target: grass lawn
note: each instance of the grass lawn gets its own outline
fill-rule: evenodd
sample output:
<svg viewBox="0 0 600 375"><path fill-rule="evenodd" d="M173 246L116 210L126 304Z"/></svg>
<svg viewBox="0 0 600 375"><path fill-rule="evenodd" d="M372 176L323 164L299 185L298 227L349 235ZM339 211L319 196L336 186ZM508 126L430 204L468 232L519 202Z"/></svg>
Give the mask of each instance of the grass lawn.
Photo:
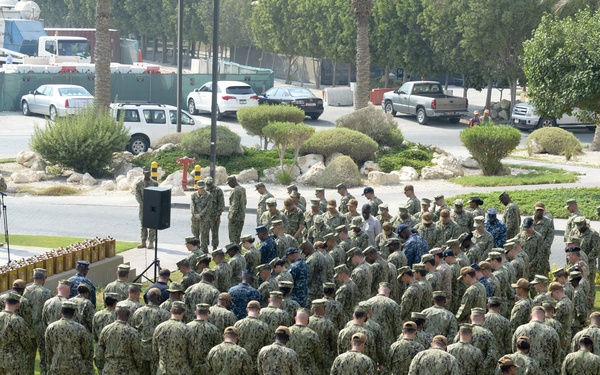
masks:
<svg viewBox="0 0 600 375"><path fill-rule="evenodd" d="M522 217L534 214L534 206L536 202L541 201L545 204L547 211L551 213L556 218L568 218L569 214L564 207L567 200L573 198L577 200L579 209L586 218L597 219L596 207L600 201L600 188L550 188L548 189L526 190L514 190L509 192L511 198L519 207ZM483 208L485 209L493 207L497 208L500 212L504 212L504 206L499 202L498 197L504 190L499 190L488 193L483 193L475 191L467 194L463 194L447 198L446 201L450 206L455 199L460 198L468 202L470 196L478 195L484 202Z"/></svg>
<svg viewBox="0 0 600 375"><path fill-rule="evenodd" d="M526 174L503 176L465 176L453 178L449 180L462 186L478 186L483 187L506 186L533 185L538 184L555 184L576 182L578 178L578 174L574 172L570 172L560 169L541 167L535 167L519 165L507 165L508 167L525 169L534 171Z"/></svg>
<svg viewBox="0 0 600 375"><path fill-rule="evenodd" d="M50 236L31 235L11 234L9 239L11 245L42 247L54 249L60 247L65 247L87 239L89 238L70 237ZM138 242L132 242L116 241L116 254L133 248L137 246Z"/></svg>

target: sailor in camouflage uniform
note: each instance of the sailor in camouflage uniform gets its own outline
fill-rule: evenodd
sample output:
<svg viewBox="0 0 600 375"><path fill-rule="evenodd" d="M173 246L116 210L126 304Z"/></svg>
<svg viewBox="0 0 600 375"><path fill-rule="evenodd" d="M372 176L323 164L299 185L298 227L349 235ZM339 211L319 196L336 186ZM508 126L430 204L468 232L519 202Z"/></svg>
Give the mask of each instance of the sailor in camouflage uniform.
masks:
<svg viewBox="0 0 600 375"><path fill-rule="evenodd" d="M62 375L79 374L86 375L94 373L92 362L93 358L93 347L92 334L82 325L73 319L76 313L77 306L72 300L67 300L62 302L61 312L63 317L59 320L49 325L45 332L46 350L46 356L48 363L48 374Z"/></svg>
<svg viewBox="0 0 600 375"><path fill-rule="evenodd" d="M434 197L434 205L430 211L433 215L433 220L437 223L440 219L441 214L440 216L442 210L445 210L450 211L450 207L446 204L444 195L443 194L439 194L435 196Z"/></svg>
<svg viewBox="0 0 600 375"><path fill-rule="evenodd" d="M147 293L148 303L135 311L128 323L138 331L139 335L141 356L140 374L148 374L146 373L156 374L157 358L153 357L152 350L152 336L156 327L160 324L170 319L170 313L171 303L168 310L164 309L159 306L161 299L161 291L157 288L150 288ZM168 291L181 290L176 283L172 283Z"/></svg>
<svg viewBox="0 0 600 375"><path fill-rule="evenodd" d="M447 344L447 340L445 336L440 335L435 336L431 344L431 348L420 352L412 359L409 369L408 375L429 375L433 374L438 375L457 375L461 373L458 366L458 363L452 355L446 352Z"/></svg>
<svg viewBox="0 0 600 375"><path fill-rule="evenodd" d="M267 264L257 266L256 268L257 273L256 275L259 280L260 286L259 284L258 291L261 293L262 299L261 307L267 306L271 291L279 291L277 280L274 276L273 278L271 266Z"/></svg>
<svg viewBox="0 0 600 375"><path fill-rule="evenodd" d="M355 198L348 192L347 187L345 184L341 183L336 185L336 188L341 197L339 206L338 211L342 214L344 214L348 212L348 203L351 199Z"/></svg>
<svg viewBox="0 0 600 375"><path fill-rule="evenodd" d="M405 205L408 211L409 215L413 215L419 212L421 205L419 200L416 196L414 192L414 186L410 184L404 186L404 193L407 198L408 198L406 203Z"/></svg>
<svg viewBox="0 0 600 375"><path fill-rule="evenodd" d="M96 289L91 280L89 280L86 276L89 270L90 263L86 261L81 260L76 262L76 275L71 277L67 280L71 282L71 290L68 298L76 297L77 293L77 289L80 284L83 283L87 284L90 290L90 299L95 309L96 306Z"/></svg>
<svg viewBox="0 0 600 375"><path fill-rule="evenodd" d="M116 305L119 301L117 300L118 296L117 293L107 292L109 293L104 292L104 309L95 313L93 318L92 327L92 333L94 342L98 342L99 337L102 329L112 323L116 320Z"/></svg>
<svg viewBox="0 0 600 375"><path fill-rule="evenodd" d="M468 322L473 308L481 308L485 310L486 304L486 298L485 287L482 291L482 287L481 283L475 279L475 272L472 267L463 267L460 271L459 281L461 280L468 287L463 295L460 306L456 315L458 323Z"/></svg>
<svg viewBox="0 0 600 375"><path fill-rule="evenodd" d="M459 341L447 347L447 352L455 357L463 375L477 375L483 370L482 366L484 362L484 356L480 349L479 349L471 343L473 333L471 324L465 324L467 323L461 325L458 333Z"/></svg>
<svg viewBox="0 0 600 375"><path fill-rule="evenodd" d="M475 217L481 216L485 216L485 211L481 208L480 208L484 203L484 201L478 196L471 196L469 199L469 207L465 209L470 212Z"/></svg>
<svg viewBox="0 0 600 375"><path fill-rule="evenodd" d="M193 285L186 289L183 301L186 306L186 317L187 321L193 320L195 308L197 304L204 303L211 305L216 304L220 291L211 283L214 279L214 270L206 269L201 276L202 280L198 283Z"/></svg>
<svg viewBox="0 0 600 375"><path fill-rule="evenodd" d="M231 300L231 296L227 293L220 293L218 299L217 304L210 307L210 313L208 321L216 326L221 333L227 326L233 326L237 320L237 316L233 312L229 310L232 304Z"/></svg>
<svg viewBox="0 0 600 375"><path fill-rule="evenodd" d="M385 343L384 344L387 349L400 335L401 331L401 322L398 318L400 315L400 306L390 298L391 289L389 283L385 282L381 282L376 295L365 302L371 312L371 318L381 325Z"/></svg>
<svg viewBox="0 0 600 375"><path fill-rule="evenodd" d="M36 345L31 332L24 319L15 313L22 297L17 292L8 292L5 297L3 309L0 313L0 344L0 373L5 374L26 375L33 372L31 365L31 357L35 357Z"/></svg>
<svg viewBox="0 0 600 375"><path fill-rule="evenodd" d="M258 244L254 245L255 239L252 235L246 234L248 235L243 235L240 239L240 246L243 256L246 261L246 265L248 269L253 269L257 266L261 264L261 254L258 248Z"/></svg>
<svg viewBox="0 0 600 375"><path fill-rule="evenodd" d="M542 375L538 362L534 359L529 356L530 344L529 338L525 336L517 337L516 344L516 350L514 353L506 355L502 358L507 358L511 359L516 366L518 366L518 370L516 373L519 375ZM497 366L495 375L500 375L501 373L500 366Z"/></svg>
<svg viewBox="0 0 600 375"><path fill-rule="evenodd" d="M277 233L282 233L282 228L283 228L281 220L274 220L270 228L273 232L273 236L270 236L268 228L264 226L260 226L256 228L257 237L260 241L258 250L259 256L259 263L254 266L262 264L267 264L273 260L278 254L277 244L275 239L278 237ZM248 267L248 264L245 265Z"/></svg>
<svg viewBox="0 0 600 375"><path fill-rule="evenodd" d="M321 364L323 353L323 349L317 333L308 327L309 317L308 311L304 309L299 309L295 318L295 324L289 328L290 332L290 339L288 343L289 348L293 350L298 354L299 368L298 375L317 375L321 373L317 365Z"/></svg>
<svg viewBox="0 0 600 375"><path fill-rule="evenodd" d="M327 272L328 264L323 254L315 250L311 242L310 241L299 245L305 258L305 262L308 267L307 290L308 295L307 306L314 299L321 297L321 288L323 283L327 281Z"/></svg>
<svg viewBox="0 0 600 375"><path fill-rule="evenodd" d="M485 259L494 246L494 239L492 235L485 229L484 221L485 219L483 215L481 216L475 216L473 222L474 230L472 231L473 237L471 240L474 244L478 246L481 251L481 259Z"/></svg>
<svg viewBox="0 0 600 375"><path fill-rule="evenodd" d="M131 283L128 288L128 298L122 302L128 306L129 306L130 311L132 315L137 309L141 307L140 299L141 291L143 284L139 283Z"/></svg>
<svg viewBox="0 0 600 375"><path fill-rule="evenodd" d="M398 280L407 285L407 288L402 297L400 305L400 318L402 321L406 321L410 320L411 314L413 312L417 312L421 311L421 291L418 285L415 281L413 271L407 265L398 269Z"/></svg>
<svg viewBox="0 0 600 375"><path fill-rule="evenodd" d="M298 303L302 307L306 306L308 302L308 291L309 269L307 264L300 256L297 248L289 248L286 252L286 257L291 264L290 273L292 275L293 279L294 288L292 292L292 299Z"/></svg>
<svg viewBox="0 0 600 375"><path fill-rule="evenodd" d="M311 202L310 210L307 209L303 214L304 216L304 221L305 227L303 233L304 236L306 237L309 229L314 225L314 221L316 217L322 216L323 213L320 208L320 200L317 198L313 198L309 201ZM323 219L323 223L325 222Z"/></svg>
<svg viewBox="0 0 600 375"><path fill-rule="evenodd" d="M588 335L583 335L579 340L579 351L567 355L562 364L562 368L561 375L595 375L600 374L600 357L592 353L593 345L592 337Z"/></svg>
<svg viewBox="0 0 600 375"><path fill-rule="evenodd" d="M204 253L208 252L208 248L210 231L210 222L214 220L214 215L212 207L213 202L213 198L210 193L205 190L206 186L204 181L198 181L197 185L198 189L192 193L191 198L190 210L191 216L191 232L193 236L200 239L200 248Z"/></svg>
<svg viewBox="0 0 600 375"><path fill-rule="evenodd" d="M507 239L507 230L506 224L501 221L497 218L498 211L494 208L489 208L486 212L487 218L485 222L485 230L491 234L493 238L493 248L499 248L503 246ZM508 237L509 238L513 237Z"/></svg>
<svg viewBox="0 0 600 375"><path fill-rule="evenodd" d="M351 350L340 354L334 361L330 373L332 375L360 374L369 375L376 375L376 365L369 357L361 353L365 350L365 346L368 339L364 333L359 332L354 334L353 334L350 340Z"/></svg>
<svg viewBox="0 0 600 375"><path fill-rule="evenodd" d="M226 292L231 287L232 273L233 271L229 263L225 262L225 255L222 248L212 251L211 255L215 263L213 270L214 274L214 285L219 292Z"/></svg>
<svg viewBox="0 0 600 375"><path fill-rule="evenodd" d="M503 220L506 225L507 231L507 238L512 238L519 233L519 228L521 221L520 211L517 205L511 200L509 195L507 192L503 192L499 197L499 201L505 206L505 210L503 216Z"/></svg>
<svg viewBox="0 0 600 375"><path fill-rule="evenodd" d="M276 328L283 325L286 326L291 326L293 323L293 319L286 311L282 309L283 294L280 290L270 291L269 303L267 307L261 308L259 316L259 320L266 324L269 328L270 332L274 332Z"/></svg>
<svg viewBox="0 0 600 375"><path fill-rule="evenodd" d="M503 355L511 353L512 349L511 343L512 335L511 325L508 319L501 315L501 310L502 300L497 297L490 297L488 300L488 312L485 316L485 320L482 326L490 331L495 337L499 354Z"/></svg>
<svg viewBox="0 0 600 375"><path fill-rule="evenodd" d="M577 228L573 220L582 214L578 208L577 200L573 199L568 199L564 208L568 210L569 216L564 233L563 239L566 244L571 236L571 231Z"/></svg>
<svg viewBox="0 0 600 375"><path fill-rule="evenodd" d="M232 175L227 177L227 183L232 190L230 194L228 216L229 221L228 224L229 238L230 242L237 244L239 243L245 219L245 213L247 201L245 188L239 185L235 176Z"/></svg>
<svg viewBox="0 0 600 375"><path fill-rule="evenodd" d="M139 212L138 214L141 226L140 236L141 234L141 244L136 248L143 248L154 249L154 243L156 235L156 229L150 229L143 227L143 211L144 193L144 189L148 187L157 187L158 183L151 178L151 171L146 168L143 171L144 175L142 179L137 182L135 186L135 198L139 205ZM75 281L75 289L79 285ZM96 301L93 299L94 307ZM73 282L74 280L68 279ZM146 240L148 240L148 245L146 241Z"/></svg>
<svg viewBox="0 0 600 375"><path fill-rule="evenodd" d="M253 301L248 302L246 310L248 315L243 319L237 321L234 326L238 331L238 345L246 350L252 359L255 369L258 353L262 347L268 345L272 338L272 332L268 325L261 321L259 318L261 307L258 301L253 300Z"/></svg>
<svg viewBox="0 0 600 375"><path fill-rule="evenodd" d="M270 229L272 231L273 235L275 250L275 256L281 258L285 258L285 254L287 250L291 247L298 247L298 241L293 237L285 232L283 222L280 220L273 220ZM267 249L264 248L271 245L269 239L265 239L264 243L261 243L261 249L260 247L261 254L264 254L265 261L268 257L271 257L267 255ZM268 253L272 252L269 248Z"/></svg>
<svg viewBox="0 0 600 375"><path fill-rule="evenodd" d="M129 282L128 282L130 267L128 264L120 264L117 268L117 280L114 281L108 284L104 290L104 293L115 293L117 296L117 300L120 301L127 299L128 295L128 290Z"/></svg>
<svg viewBox="0 0 600 375"><path fill-rule="evenodd" d="M286 198L284 201L284 209L281 214L288 220L283 220L284 222L285 232L293 237L297 240L301 240L301 235L304 230L305 226L305 222L304 218L303 211L298 208L293 202L292 198Z"/></svg>
<svg viewBox="0 0 600 375"><path fill-rule="evenodd" d="M579 246L582 252L586 254L588 259L587 263L589 266L589 273L588 280L591 286L595 285L595 278L597 271L597 260L600 255L600 235L597 231L590 227L590 222L582 216L574 218L573 222L577 228L572 231L573 235L580 238L580 242ZM591 301L589 308L592 308L596 293L596 287L590 288L589 301Z"/></svg>
<svg viewBox="0 0 600 375"><path fill-rule="evenodd" d="M263 347L258 354L257 362L258 374L261 375L269 375L273 374L284 375L297 375L299 372L299 365L298 356L296 352L286 346L290 337L290 332L287 326L279 326L274 330L275 336L275 341L273 344Z"/></svg>
<svg viewBox="0 0 600 375"><path fill-rule="evenodd" d="M281 220L285 223L287 222L287 218L277 208L277 203L275 198L270 198L266 200L267 207L267 211L263 212L259 220L258 226L264 226L270 228L273 220Z"/></svg>
<svg viewBox="0 0 600 375"><path fill-rule="evenodd" d="M355 267L351 274L351 278L355 283L358 289L357 301L362 301L366 300L371 296L372 278L373 278L371 266L366 262L364 252L357 248L354 248L349 251L348 258L352 263L353 266ZM363 251L370 252L372 248L368 247Z"/></svg>
<svg viewBox="0 0 600 375"><path fill-rule="evenodd" d="M426 241L429 250L442 244L442 231L438 226L433 224L433 215L429 212L424 212L420 219L422 221L414 227L419 235ZM398 227L397 232L400 233L400 228L404 227L401 223Z"/></svg>
<svg viewBox="0 0 600 375"><path fill-rule="evenodd" d="M165 301L160 304L160 308L165 310L169 313L172 306L173 302L178 301L182 301L185 293L186 288L184 287L182 283L176 282L172 282L167 290L166 290L169 294L169 298Z"/></svg>
<svg viewBox="0 0 600 375"><path fill-rule="evenodd" d="M458 330L458 325L455 316L450 311L445 308L446 304L446 296L444 292L438 290L433 292L433 306L429 307L421 312L426 316L425 331L433 336L442 335L452 340L455 336Z"/></svg>
<svg viewBox="0 0 600 375"><path fill-rule="evenodd" d="M95 364L99 371L103 375L120 375L125 374L132 375L136 375L140 374L139 370L141 365L142 357L140 338L138 331L128 324L130 313L129 307L125 304L121 302L116 305L116 321L105 327L101 332L96 350Z"/></svg>
<svg viewBox="0 0 600 375"><path fill-rule="evenodd" d="M344 323L351 319L354 308L358 302L358 288L350 276L350 272L345 264L337 266L334 270L336 279L341 284L335 294L335 300L341 305L344 318Z"/></svg>
<svg viewBox="0 0 600 375"><path fill-rule="evenodd" d="M496 340L491 331L483 327L485 320L485 308L476 307L472 309L471 315L472 331L473 334L472 339L472 344L482 351L484 359L481 365L481 367L484 373L492 374L495 367L496 360L500 355ZM457 341L458 337L454 340Z"/></svg>
<svg viewBox="0 0 600 375"><path fill-rule="evenodd" d="M521 245L523 249L527 254L530 260L530 274L546 275L549 271L549 253L546 253L546 250L543 239L539 233L535 231L534 222L531 217L528 217L523 220L523 230L518 234L521 241Z"/></svg>
<svg viewBox="0 0 600 375"><path fill-rule="evenodd" d="M516 283L511 285L515 289L516 293L516 299L517 301L511 311L510 318L512 330L513 332L520 326L527 323L529 319L530 312L533 306L533 302L529 296L530 284L526 279L519 279Z"/></svg>
<svg viewBox="0 0 600 375"><path fill-rule="evenodd" d="M46 374L46 367L44 337L45 328L43 322L42 315L45 302L52 298L52 294L50 290L44 287L46 279L46 270L42 268L35 268L33 272L33 284L26 287L23 295L29 302L31 306L32 316L32 325L31 332L35 338L36 343L40 356L40 371L42 375ZM35 351L33 351L30 364L33 364L35 360Z"/></svg>
<svg viewBox="0 0 600 375"><path fill-rule="evenodd" d="M75 303L77 310L74 320L83 325L91 334L92 332L92 326L93 318L95 313L95 309L90 300L90 291L88 285L84 283L81 283L78 288L78 295L74 297L69 299L71 301Z"/></svg>
<svg viewBox="0 0 600 375"><path fill-rule="evenodd" d="M193 359L194 351L192 346L194 342L194 337L192 329L182 322L185 315L185 304L180 301L175 301L172 306L170 311L171 315L170 319L158 325L153 333L152 340L153 356L158 359L158 364L157 375L176 374L191 374L192 372L190 365Z"/></svg>
<svg viewBox="0 0 600 375"><path fill-rule="evenodd" d="M416 340L417 332L417 326L413 321L408 321L403 324L401 336L389 347L387 354L386 370L393 374L405 375L408 374L410 363L417 353L425 350L424 346Z"/></svg>
<svg viewBox="0 0 600 375"><path fill-rule="evenodd" d="M336 207L336 201L332 199L327 202L326 212L323 216L325 220L325 224L329 227L333 229L341 225L348 225L345 217L341 215L338 211Z"/></svg>
<svg viewBox="0 0 600 375"><path fill-rule="evenodd" d="M398 215L392 218L391 223L394 230L398 230L397 229L399 225L404 224L412 228L416 226L420 221L416 219L409 213L409 209L406 205L400 204L398 208L399 210Z"/></svg>
<svg viewBox="0 0 600 375"><path fill-rule="evenodd" d="M588 327L579 332L575 334L571 342L570 351L573 352L577 351L579 347L579 339L584 335L589 335L592 339L594 345L593 349L593 353L598 355L600 352L600 312L595 311L590 314L590 323Z"/></svg>
<svg viewBox="0 0 600 375"><path fill-rule="evenodd" d="M326 308L328 301L325 299L316 299L312 301L313 314L309 319L307 326L316 333L319 341L319 347L323 350L323 354L319 363L317 363L317 368L320 369L320 373L328 375L333 361L337 353L337 339L339 331L336 325L329 319L325 315Z"/></svg>
<svg viewBox="0 0 600 375"><path fill-rule="evenodd" d="M209 352L206 360L208 365L208 374L214 374L243 375L254 374L254 369L252 359L246 350L242 347L237 345L238 337L238 330L233 326L225 328L222 343L212 348Z"/></svg>
<svg viewBox="0 0 600 375"><path fill-rule="evenodd" d="M184 290L200 281L200 275L192 270L190 262L186 257L177 262L176 265L178 269L183 275L181 282L184 288Z"/></svg>
<svg viewBox="0 0 600 375"><path fill-rule="evenodd" d="M375 364L380 363L386 359L382 358L379 358L382 353L378 353L378 351L375 332L372 330L365 324L367 319L367 311L361 307L356 307L354 311L351 322L343 329L339 332L337 342L338 354L351 350L351 339L354 334L359 333L363 333L366 337L368 341L374 344L366 347L365 353ZM335 367L335 361L332 368Z"/></svg>
<svg viewBox="0 0 600 375"><path fill-rule="evenodd" d="M586 320L588 316L588 305L587 294L580 283L583 278L583 273L576 271L570 273L568 278L570 283L574 286L573 309L573 313L572 332L576 332L582 329L585 324Z"/></svg>
<svg viewBox="0 0 600 375"><path fill-rule="evenodd" d="M352 242L352 247L356 247L362 250L369 246L369 236L362 230L363 222L362 217L354 217L349 228L353 230L350 232L351 244Z"/></svg>
<svg viewBox="0 0 600 375"><path fill-rule="evenodd" d="M260 195L258 203L257 212L257 226L260 225L260 218L264 212L268 211L267 200L274 197L265 187L264 183L260 182L255 185L255 189Z"/></svg>
<svg viewBox="0 0 600 375"><path fill-rule="evenodd" d="M460 228L462 233L470 233L473 228L474 217L471 212L463 209L464 203L462 199L456 199L454 202L454 208L451 214L451 220L455 222Z"/></svg>

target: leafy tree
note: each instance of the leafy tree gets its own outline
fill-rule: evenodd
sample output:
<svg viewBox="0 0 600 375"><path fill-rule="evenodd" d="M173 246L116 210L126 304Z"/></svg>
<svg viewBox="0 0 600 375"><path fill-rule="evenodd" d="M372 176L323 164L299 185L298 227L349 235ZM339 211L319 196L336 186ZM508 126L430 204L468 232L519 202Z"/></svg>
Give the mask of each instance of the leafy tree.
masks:
<svg viewBox="0 0 600 375"><path fill-rule="evenodd" d="M578 12L575 16L561 19L546 14L532 38L526 42L524 59L525 71L529 85L528 95L531 102L542 116L560 117L565 113L572 113L574 108L581 109L575 114L582 120L600 124L600 52L600 12L593 12L588 9ZM600 127L597 126L590 150L595 151L600 150Z"/></svg>
<svg viewBox="0 0 600 375"><path fill-rule="evenodd" d="M356 18L357 29L356 50L356 62L357 70L355 100L355 108L360 109L368 106L370 85L370 68L371 58L369 46L369 21L371 13L372 4L372 0L351 0L351 9Z"/></svg>
<svg viewBox="0 0 600 375"><path fill-rule="evenodd" d="M263 128L263 134L273 141L277 149L280 160L280 165L282 172L284 169L284 162L286 150L291 147L294 149L294 159L293 164L297 164L299 153L302 146L312 135L316 131L313 127L303 124L297 124L293 122L270 122L267 126Z"/></svg>
<svg viewBox="0 0 600 375"><path fill-rule="evenodd" d="M242 127L246 130L248 134L259 136L263 140L264 138L264 150L266 150L269 142L269 137L264 134L263 129L271 122L286 122L301 123L305 117L305 112L296 107L287 105L260 105L256 107L249 107L241 108L237 113L237 117Z"/></svg>
<svg viewBox="0 0 600 375"><path fill-rule="evenodd" d="M321 29L323 33L318 35L324 46L325 56L333 60L333 83L337 83L336 74L337 61L350 63L354 62L356 49L356 29L354 21L350 11L350 3L346 0L329 0L324 3L324 13L327 19L327 27Z"/></svg>

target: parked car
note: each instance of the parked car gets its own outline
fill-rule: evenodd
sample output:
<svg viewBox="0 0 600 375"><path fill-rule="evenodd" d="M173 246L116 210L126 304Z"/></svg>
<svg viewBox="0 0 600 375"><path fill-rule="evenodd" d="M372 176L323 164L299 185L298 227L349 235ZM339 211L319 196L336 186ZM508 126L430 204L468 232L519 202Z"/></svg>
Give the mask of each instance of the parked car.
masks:
<svg viewBox="0 0 600 375"><path fill-rule="evenodd" d="M384 93L382 104L384 111L394 116L398 113L404 113L416 116L419 124L427 124L430 117L445 118L455 125L460 121L461 116L468 114L468 99L460 97L456 97L445 95L440 83L435 81L416 81L404 83L399 89L389 92Z"/></svg>
<svg viewBox="0 0 600 375"><path fill-rule="evenodd" d="M65 116L73 114L87 106L93 103L94 97L85 88L75 85L53 84L43 85L21 97L21 107L23 115L28 116L35 114L39 114L49 116L52 121L61 116Z"/></svg>
<svg viewBox="0 0 600 375"><path fill-rule="evenodd" d="M177 132L177 108L173 106L161 104L141 103L113 103L110 107L113 115L115 119L122 119L131 136L127 149L135 155L148 150L157 140L166 135ZM182 111L181 116L181 132L189 132L200 128L200 124L186 111Z"/></svg>
<svg viewBox="0 0 600 375"><path fill-rule="evenodd" d="M258 106L258 97L250 85L243 82L233 81L219 81L217 85L217 119L221 120L224 115L235 115L238 109L244 107ZM187 97L188 109L191 114L196 114L199 112L211 112L212 100L212 82L207 82L199 88L189 93Z"/></svg>
<svg viewBox="0 0 600 375"><path fill-rule="evenodd" d="M259 104L286 104L293 105L303 110L307 116L314 120L318 119L323 112L323 100L317 97L309 90L305 88L291 87L274 87L259 95Z"/></svg>
<svg viewBox="0 0 600 375"><path fill-rule="evenodd" d="M517 128L525 130L533 130L537 128L557 126L585 126L590 130L595 131L595 125L591 124L584 124L576 118L575 114L570 115L564 114L561 118L549 117L542 117L536 113L535 107L529 103L519 103L514 106L511 117L511 123Z"/></svg>

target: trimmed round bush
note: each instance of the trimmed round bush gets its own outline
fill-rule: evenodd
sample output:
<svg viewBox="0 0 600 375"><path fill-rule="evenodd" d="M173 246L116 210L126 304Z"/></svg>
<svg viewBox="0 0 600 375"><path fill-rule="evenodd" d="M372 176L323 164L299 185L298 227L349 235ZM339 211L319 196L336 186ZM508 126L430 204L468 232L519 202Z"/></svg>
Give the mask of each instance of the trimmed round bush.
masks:
<svg viewBox="0 0 600 375"><path fill-rule="evenodd" d="M262 130L270 122L287 122L300 123L304 121L305 117L305 112L295 106L285 105L269 105L266 104L253 107L245 107L238 110L236 116L242 127L247 131L249 135L264 137ZM264 147L266 148L267 144L265 143Z"/></svg>
<svg viewBox="0 0 600 375"><path fill-rule="evenodd" d="M521 134L518 129L508 126L495 126L492 124L484 126L477 126L463 130L460 134L460 139L463 144L482 168L483 174L487 176L500 174L503 168L501 161L504 157L508 156L518 145L521 139Z"/></svg>
<svg viewBox="0 0 600 375"><path fill-rule="evenodd" d="M343 183L350 187L355 187L360 186L363 184L361 175L357 165L350 157L344 155L336 158L327 166L321 175L317 178L315 186L326 188L335 188L336 184Z"/></svg>
<svg viewBox="0 0 600 375"><path fill-rule="evenodd" d="M72 116L58 117L54 123L48 121L45 128L36 127L30 143L31 148L49 162L82 173L89 173L95 176L101 176L105 174L112 161L113 153L123 151L129 141L130 136L122 121L115 121L109 111L90 107Z"/></svg>
<svg viewBox="0 0 600 375"><path fill-rule="evenodd" d="M338 152L348 156L358 163L368 160L372 160L378 148L377 143L365 134L350 129L342 128L334 128L315 132L306 142L301 149L302 154L321 154L326 157L334 153Z"/></svg>
<svg viewBox="0 0 600 375"><path fill-rule="evenodd" d="M379 146L387 146L391 147L400 146L404 139L402 134L396 122L391 115L384 112L380 109L370 105L370 106L357 110L341 117L336 120L336 127L355 130L367 135L379 144Z"/></svg>
<svg viewBox="0 0 600 375"><path fill-rule="evenodd" d="M154 148L157 149L163 145L170 143L177 145L181 145L183 138L186 133L172 133L164 136L158 139L154 145Z"/></svg>
<svg viewBox="0 0 600 375"><path fill-rule="evenodd" d="M193 156L203 156L210 155L210 149L211 127L207 126L185 134L181 143L181 146L188 155ZM241 140L240 136L236 134L228 128L222 125L217 125L217 140L216 155L221 156L229 156L237 152L241 149L240 144Z"/></svg>
<svg viewBox="0 0 600 375"><path fill-rule="evenodd" d="M527 137L528 151L529 155L533 154L530 142L535 139L544 149L546 153L556 155L563 155L568 161L575 155L582 153L582 146L578 139L570 132L560 128L554 127L546 127L534 131Z"/></svg>

